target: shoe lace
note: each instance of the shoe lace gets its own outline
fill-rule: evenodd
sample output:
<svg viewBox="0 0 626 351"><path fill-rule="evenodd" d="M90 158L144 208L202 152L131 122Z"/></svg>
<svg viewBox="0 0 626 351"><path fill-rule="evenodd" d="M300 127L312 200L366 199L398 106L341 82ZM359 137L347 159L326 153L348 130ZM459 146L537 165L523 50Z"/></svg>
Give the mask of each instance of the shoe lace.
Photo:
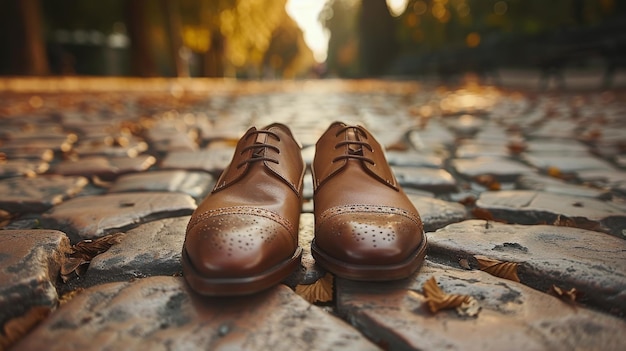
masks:
<svg viewBox="0 0 626 351"><path fill-rule="evenodd" d="M246 146L240 151L240 155L242 155L249 150L254 150L251 154L250 158L246 159L239 163L236 167L237 169L243 166L243 165L261 161L267 161L279 164L278 160L274 158L265 156L264 151L268 148L280 153L280 149L276 146L265 143L255 142L254 144ZM247 139L254 135L255 136L259 134L266 134L274 138L278 141L280 141L279 135L271 131L263 130L255 130L248 134L245 139Z"/></svg>
<svg viewBox="0 0 626 351"><path fill-rule="evenodd" d="M332 161L333 163L341 160L348 159L354 159L363 161L374 165L375 163L372 159L367 157L363 155L363 146L371 152L373 152L373 148L368 142L361 140L345 140L340 142L335 145L335 149L343 146L348 145L347 152L346 154L335 157ZM367 139L367 135L362 127L356 126L346 126L337 131L336 136L338 136L349 129L353 129L354 133L357 137L361 137ZM356 148L352 148L352 146L356 146Z"/></svg>

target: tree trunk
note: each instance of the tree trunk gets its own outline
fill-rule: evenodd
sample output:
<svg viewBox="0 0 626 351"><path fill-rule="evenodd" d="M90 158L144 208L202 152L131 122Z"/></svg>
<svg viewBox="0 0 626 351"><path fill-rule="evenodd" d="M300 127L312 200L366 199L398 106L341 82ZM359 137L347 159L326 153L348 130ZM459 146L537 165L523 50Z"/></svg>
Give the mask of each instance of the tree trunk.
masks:
<svg viewBox="0 0 626 351"><path fill-rule="evenodd" d="M359 19L360 49L360 56L362 64L363 74L366 76L379 76L385 74L389 65L397 53L398 47L395 35L395 22L388 9L385 0L362 0L362 8L361 15Z"/></svg>
<svg viewBox="0 0 626 351"><path fill-rule="evenodd" d="M151 51L149 29L146 16L146 0L126 0L126 18L127 28L131 42L131 67L133 74L145 77L153 77L158 75L154 58Z"/></svg>
<svg viewBox="0 0 626 351"><path fill-rule="evenodd" d="M189 69L188 60L184 57L189 57L183 53L184 49L181 36L181 29L180 12L178 6L178 2L174 0L161 0L161 5L165 16L167 31L170 43L171 57L175 67L176 77L189 77Z"/></svg>
<svg viewBox="0 0 626 351"><path fill-rule="evenodd" d="M20 28L16 28L21 35L15 34L19 39L13 42L13 48L16 55L16 73L31 75L45 75L49 74L49 69L45 44L43 37L41 8L38 0L21 0L17 1L18 21Z"/></svg>
<svg viewBox="0 0 626 351"><path fill-rule="evenodd" d="M222 34L218 31L214 31L211 38L211 44L209 50L204 54L203 71L203 76L208 77L224 77L225 71L224 73L225 39Z"/></svg>

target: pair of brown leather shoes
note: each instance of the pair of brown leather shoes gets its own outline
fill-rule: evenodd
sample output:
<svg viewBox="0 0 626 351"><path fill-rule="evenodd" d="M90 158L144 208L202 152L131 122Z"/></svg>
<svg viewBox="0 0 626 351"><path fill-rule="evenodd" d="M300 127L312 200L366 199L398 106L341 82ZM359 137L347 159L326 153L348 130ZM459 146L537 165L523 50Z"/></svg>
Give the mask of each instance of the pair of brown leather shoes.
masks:
<svg viewBox="0 0 626 351"><path fill-rule="evenodd" d="M302 251L298 244L298 228L302 202L302 185L305 168L299 147L287 126L280 124L272 124L262 129L250 128L239 141L232 161L219 178L213 191L198 207L190 219L182 252L183 273L188 283L196 292L206 295L243 295L260 291L282 282L298 265ZM394 280L408 277L418 269L424 260L426 248L426 239L418 212L397 183L386 161L382 148L368 131L360 126L350 126L335 121L316 143L316 152L312 167L314 180L315 238L311 245L312 253L318 264L340 277L357 280Z"/></svg>

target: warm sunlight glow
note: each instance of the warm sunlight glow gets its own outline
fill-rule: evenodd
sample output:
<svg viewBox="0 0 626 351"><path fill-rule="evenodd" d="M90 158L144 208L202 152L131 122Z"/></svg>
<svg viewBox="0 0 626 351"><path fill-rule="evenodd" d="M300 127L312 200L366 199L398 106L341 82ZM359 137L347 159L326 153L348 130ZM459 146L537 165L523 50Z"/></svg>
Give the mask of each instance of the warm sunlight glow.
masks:
<svg viewBox="0 0 626 351"><path fill-rule="evenodd" d="M319 0L288 0L286 7L287 12L297 23L303 32L305 41L307 45L312 51L317 62L324 62L327 57L329 35L328 31L324 28L318 20L319 14L324 7L325 1Z"/></svg>
<svg viewBox="0 0 626 351"><path fill-rule="evenodd" d="M408 0L386 0L386 2L392 16L396 17L401 15L405 10L408 4Z"/></svg>

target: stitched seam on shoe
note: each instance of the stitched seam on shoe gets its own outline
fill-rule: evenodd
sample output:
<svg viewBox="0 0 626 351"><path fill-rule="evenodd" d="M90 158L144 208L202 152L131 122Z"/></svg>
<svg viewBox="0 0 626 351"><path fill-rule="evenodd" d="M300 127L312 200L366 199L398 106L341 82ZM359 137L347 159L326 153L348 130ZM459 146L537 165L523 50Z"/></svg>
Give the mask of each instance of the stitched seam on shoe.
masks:
<svg viewBox="0 0 626 351"><path fill-rule="evenodd" d="M316 222L316 227L322 224L327 220L338 215L349 213L379 213L400 215L409 219L418 225L422 224L421 218L406 210L400 208L389 206L363 205L345 205L333 207L322 212Z"/></svg>
<svg viewBox="0 0 626 351"><path fill-rule="evenodd" d="M187 230L192 228L199 223L212 217L232 214L239 215L252 215L272 220L282 226L293 236L294 231L294 227L288 220L277 214L271 211L257 207L237 206L228 207L211 210L206 211L200 214L188 223Z"/></svg>

